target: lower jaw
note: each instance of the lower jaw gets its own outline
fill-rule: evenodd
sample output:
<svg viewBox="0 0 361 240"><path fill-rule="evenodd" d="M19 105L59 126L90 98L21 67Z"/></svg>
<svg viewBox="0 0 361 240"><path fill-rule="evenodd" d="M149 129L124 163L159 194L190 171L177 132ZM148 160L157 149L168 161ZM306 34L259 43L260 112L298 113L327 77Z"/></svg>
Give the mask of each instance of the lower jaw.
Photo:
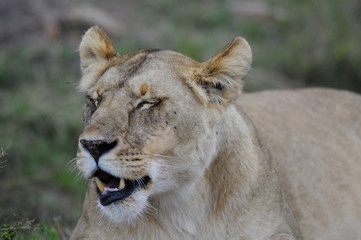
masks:
<svg viewBox="0 0 361 240"><path fill-rule="evenodd" d="M144 213L150 213L152 208L149 208L149 197L146 191L139 190L135 192L129 197L125 199L114 202L106 206L101 205L100 200L97 204L101 214L110 222L116 224L133 224L140 219L146 214Z"/></svg>
<svg viewBox="0 0 361 240"><path fill-rule="evenodd" d="M120 203L129 199L135 194L140 191L144 191L148 189L151 182L149 176L148 179L144 182L147 183L143 186L139 186L127 187L122 190L113 192L105 193L105 194L100 191L98 187L96 188L97 190L99 202L102 206L107 206L111 204L113 204Z"/></svg>
<svg viewBox="0 0 361 240"><path fill-rule="evenodd" d="M98 189L98 195L99 201L102 206L106 206L114 203L118 203L123 201L127 199L137 191L139 191L138 189L136 190L126 192L118 193L107 194L103 195Z"/></svg>

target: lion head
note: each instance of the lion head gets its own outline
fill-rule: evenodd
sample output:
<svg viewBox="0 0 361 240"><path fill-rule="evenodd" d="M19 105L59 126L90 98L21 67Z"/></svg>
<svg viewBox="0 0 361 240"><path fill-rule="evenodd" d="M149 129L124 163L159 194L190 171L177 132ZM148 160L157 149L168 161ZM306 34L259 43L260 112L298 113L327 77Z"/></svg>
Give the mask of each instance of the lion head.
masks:
<svg viewBox="0 0 361 240"><path fill-rule="evenodd" d="M150 206L152 199L164 197L175 192L180 196L191 188L203 174L219 151L218 143L225 128L220 120L241 90L243 78L249 70L251 61L251 49L244 39L237 37L211 59L203 63L199 63L179 53L167 50L144 49L125 55L118 54L106 34L99 27L92 27L85 34L80 45L81 68L82 77L78 88L88 96L84 112L85 127L79 138L77 166L98 193L98 206L102 212L116 222L130 221L146 212Z"/></svg>

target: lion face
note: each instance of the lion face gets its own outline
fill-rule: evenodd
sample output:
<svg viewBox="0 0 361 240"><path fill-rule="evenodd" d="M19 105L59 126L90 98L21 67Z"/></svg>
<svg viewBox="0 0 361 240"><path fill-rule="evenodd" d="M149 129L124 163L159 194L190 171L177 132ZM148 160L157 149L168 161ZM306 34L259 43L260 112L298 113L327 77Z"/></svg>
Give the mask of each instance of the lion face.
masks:
<svg viewBox="0 0 361 240"><path fill-rule="evenodd" d="M195 105L194 97L171 68L168 64L148 59L150 65L157 64L156 69L146 67L137 74L129 78L124 77L124 70L122 66L108 69L95 85L87 91L88 97L84 115L86 126L79 139L79 151L78 158L79 168L87 178L94 178L99 196L100 207L113 215L116 208L122 211L130 208L137 215L144 211L147 206L147 200L149 196L189 185L197 176L201 175L201 170L205 168L206 160L210 158L215 148L215 142L210 145L207 153L197 153L196 145L214 138L211 134L206 138L206 128L213 124L207 115L207 111L199 103ZM196 108L199 114L194 117L191 113ZM198 156L204 154L208 156ZM168 80L173 79L177 81Z"/></svg>
<svg viewBox="0 0 361 240"><path fill-rule="evenodd" d="M84 112L85 127L79 138L78 157L78 167L85 177L93 183L98 195L98 205L104 213L116 222L130 221L146 212L150 206L152 198L161 197L166 193L180 194L193 186L202 175L217 153L218 134L223 114L241 88L241 79L235 81L232 75L242 73L242 78L248 70L251 59L249 47L245 41L239 38L235 40L208 62L198 63L180 54L171 51L143 50L123 56L116 53L108 37L97 27L93 27L84 35L80 49L83 76L79 88L87 94L87 102ZM232 60L237 55L237 64ZM229 70L235 68L236 73Z"/></svg>

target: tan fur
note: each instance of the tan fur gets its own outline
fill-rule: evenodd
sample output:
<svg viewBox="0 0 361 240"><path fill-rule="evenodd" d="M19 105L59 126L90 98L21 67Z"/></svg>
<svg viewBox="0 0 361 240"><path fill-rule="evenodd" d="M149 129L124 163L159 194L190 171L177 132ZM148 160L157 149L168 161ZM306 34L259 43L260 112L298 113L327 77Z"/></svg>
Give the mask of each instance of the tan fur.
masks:
<svg viewBox="0 0 361 240"><path fill-rule="evenodd" d="M89 88L110 66L116 64L116 60L119 55L114 48L110 40L103 30L96 26L88 30L85 34L79 48L81 59L81 67L83 78L79 86L79 90L83 91Z"/></svg>
<svg viewBox="0 0 361 240"><path fill-rule="evenodd" d="M239 100L239 107L245 111L257 127L259 137L264 145L268 148L276 168L288 202L299 223L305 239L361 239L361 193L359 185L361 177L361 96L349 92L320 89L285 91L270 91L242 96Z"/></svg>
<svg viewBox="0 0 361 240"><path fill-rule="evenodd" d="M250 47L244 39L238 37L208 61L200 63L173 51L143 50L122 56L115 54L108 38L101 29L94 27L87 31L80 46L81 61L84 66L80 87L89 97L85 113L85 128L79 139L100 140L110 143L117 141L115 147L102 155L97 164L87 150L79 142L78 167L89 182L82 214L70 239L273 239L302 239L301 230L305 239L357 239L361 237L360 224L361 195L357 187L360 178L361 140L361 97L350 93L326 90L280 91L241 95L236 102L252 58ZM100 206L93 177L94 172L99 168L119 178L134 179L149 176L151 180L147 187L134 193L126 199L104 206ZM93 54L88 58L87 49L93 49Z"/></svg>
<svg viewBox="0 0 361 240"><path fill-rule="evenodd" d="M143 96L148 92L148 88L149 88L148 84L144 83L143 83L140 88L140 92L141 96Z"/></svg>

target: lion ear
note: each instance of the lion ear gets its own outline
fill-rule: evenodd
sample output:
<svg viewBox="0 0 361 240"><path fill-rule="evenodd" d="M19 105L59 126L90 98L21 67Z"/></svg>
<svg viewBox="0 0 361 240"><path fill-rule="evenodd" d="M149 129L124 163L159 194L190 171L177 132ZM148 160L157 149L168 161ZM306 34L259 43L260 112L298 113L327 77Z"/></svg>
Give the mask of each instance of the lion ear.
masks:
<svg viewBox="0 0 361 240"><path fill-rule="evenodd" d="M116 51L112 44L111 40L109 38L103 30L97 26L93 26L85 33L82 39L79 47L81 66L82 77L79 84L79 88L81 91L85 91L95 84L95 83L104 72L107 69L111 66L115 59L120 56Z"/></svg>
<svg viewBox="0 0 361 240"><path fill-rule="evenodd" d="M203 103L214 103L226 106L240 93L243 85L243 79L250 69L252 58L252 54L251 49L246 40L240 37L237 37L220 51L211 59L201 64L194 72L194 76L189 79L188 82L199 97Z"/></svg>

